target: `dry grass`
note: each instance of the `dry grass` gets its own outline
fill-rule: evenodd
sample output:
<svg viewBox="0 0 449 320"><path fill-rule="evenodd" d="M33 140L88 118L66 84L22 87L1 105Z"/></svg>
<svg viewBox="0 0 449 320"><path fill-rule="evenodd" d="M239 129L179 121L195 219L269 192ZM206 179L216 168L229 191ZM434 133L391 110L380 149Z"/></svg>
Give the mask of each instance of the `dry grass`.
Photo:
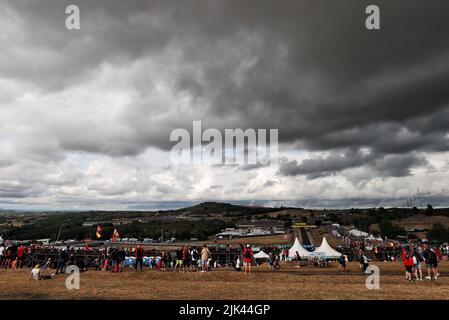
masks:
<svg viewBox="0 0 449 320"><path fill-rule="evenodd" d="M302 216L309 217L311 214L312 213L308 210L301 209L297 208L293 208L291 209L287 209L266 213L266 215L273 217L281 216L285 215L289 214L288 215L296 217L304 217Z"/></svg>
<svg viewBox="0 0 449 320"><path fill-rule="evenodd" d="M365 286L366 276L359 271L357 263L350 263L346 274L337 271L335 264L325 268L313 268L305 267L298 270L290 264L284 264L280 271L270 272L265 264L255 269L251 275L247 275L227 269L215 270L209 273L179 273L147 270L135 273L128 270L120 274L113 274L109 272L89 271L81 274L81 289L68 291L65 287L65 275L60 275L51 280L38 281L28 280L29 270L0 270L0 299L233 299L399 299L449 299L449 263L443 263L440 269L442 277L437 280L409 283L404 280L402 264L377 262L381 272L381 288L377 290L368 290Z"/></svg>
<svg viewBox="0 0 449 320"><path fill-rule="evenodd" d="M410 228L420 228L431 229L435 223L440 223L447 227L449 226L449 217L443 216L430 216L421 215L417 215L403 219L400 221L396 220L392 222L397 225L407 229Z"/></svg>
<svg viewBox="0 0 449 320"><path fill-rule="evenodd" d="M401 220L393 220L392 223L396 225L406 229L423 228L428 230L432 228L434 223L442 223L445 227L449 227L449 217L443 216L427 216L422 214L418 214ZM374 224L370 226L370 230L379 230L379 224ZM425 233L417 233L418 236L424 238L426 237Z"/></svg>

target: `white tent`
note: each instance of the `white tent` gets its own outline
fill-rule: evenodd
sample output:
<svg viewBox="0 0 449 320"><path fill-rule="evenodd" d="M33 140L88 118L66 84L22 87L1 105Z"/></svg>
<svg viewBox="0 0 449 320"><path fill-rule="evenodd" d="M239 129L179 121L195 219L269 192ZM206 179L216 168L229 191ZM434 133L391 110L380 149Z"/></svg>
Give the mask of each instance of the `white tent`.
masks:
<svg viewBox="0 0 449 320"><path fill-rule="evenodd" d="M332 248L328 243L325 237L324 236L321 244L318 248L317 247L313 253L313 255L317 255L322 256L326 258L337 258L341 256L341 253Z"/></svg>
<svg viewBox="0 0 449 320"><path fill-rule="evenodd" d="M294 259L296 256L296 252L298 252L298 253L301 258L305 258L309 257L310 253L310 252L305 249L300 243L298 238L296 236L294 244L289 250L289 259Z"/></svg>
<svg viewBox="0 0 449 320"><path fill-rule="evenodd" d="M368 237L369 235L368 233L355 229L353 229L348 232L348 233L354 236L359 237Z"/></svg>
<svg viewBox="0 0 449 320"><path fill-rule="evenodd" d="M259 259L268 259L269 257L269 255L264 252L262 250L256 254L254 254L254 258Z"/></svg>
<svg viewBox="0 0 449 320"><path fill-rule="evenodd" d="M371 234L370 236L365 239L367 240L378 240Z"/></svg>

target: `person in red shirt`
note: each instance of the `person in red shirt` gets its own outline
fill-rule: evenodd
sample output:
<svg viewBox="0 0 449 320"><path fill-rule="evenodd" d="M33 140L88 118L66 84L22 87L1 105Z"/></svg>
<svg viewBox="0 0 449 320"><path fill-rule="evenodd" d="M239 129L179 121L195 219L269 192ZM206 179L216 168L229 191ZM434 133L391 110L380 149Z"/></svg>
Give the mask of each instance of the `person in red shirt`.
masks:
<svg viewBox="0 0 449 320"><path fill-rule="evenodd" d="M253 257L253 253L251 249L249 243L244 250L243 253L243 263L245 274L250 274L251 270L251 264Z"/></svg>
<svg viewBox="0 0 449 320"><path fill-rule="evenodd" d="M24 254L26 250L26 247L22 245L20 245L17 250L17 264L16 266L17 268L21 268L23 263L24 258Z"/></svg>
<svg viewBox="0 0 449 320"><path fill-rule="evenodd" d="M402 259L405 267L406 273L406 280L411 281L412 281L413 266L414 266L413 256L409 254L405 248L403 248L402 251Z"/></svg>

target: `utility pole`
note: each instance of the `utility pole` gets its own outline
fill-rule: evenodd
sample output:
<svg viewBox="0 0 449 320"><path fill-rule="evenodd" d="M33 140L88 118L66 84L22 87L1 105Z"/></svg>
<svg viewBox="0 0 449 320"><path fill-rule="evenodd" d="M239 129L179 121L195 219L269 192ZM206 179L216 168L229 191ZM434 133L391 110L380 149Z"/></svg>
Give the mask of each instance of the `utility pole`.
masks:
<svg viewBox="0 0 449 320"><path fill-rule="evenodd" d="M60 225L60 226L57 237L56 241L58 241L61 233L62 227L62 225Z"/></svg>

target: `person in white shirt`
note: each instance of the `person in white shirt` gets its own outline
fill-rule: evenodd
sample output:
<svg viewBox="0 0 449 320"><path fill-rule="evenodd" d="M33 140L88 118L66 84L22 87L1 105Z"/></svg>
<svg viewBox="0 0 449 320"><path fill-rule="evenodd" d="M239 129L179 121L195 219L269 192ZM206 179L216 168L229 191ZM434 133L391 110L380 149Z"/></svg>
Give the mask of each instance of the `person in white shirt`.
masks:
<svg viewBox="0 0 449 320"><path fill-rule="evenodd" d="M40 266L38 265L36 265L31 271L31 273L29 279L29 280L33 279L36 280L40 280L41 278L40 270Z"/></svg>
<svg viewBox="0 0 449 320"><path fill-rule="evenodd" d="M55 275L54 273L50 275L42 275L41 272L40 266L38 263L31 271L31 273L29 279L29 280L33 279L36 280L43 280L52 279Z"/></svg>
<svg viewBox="0 0 449 320"><path fill-rule="evenodd" d="M2 267L4 258L5 246L3 243L0 246L0 268Z"/></svg>

